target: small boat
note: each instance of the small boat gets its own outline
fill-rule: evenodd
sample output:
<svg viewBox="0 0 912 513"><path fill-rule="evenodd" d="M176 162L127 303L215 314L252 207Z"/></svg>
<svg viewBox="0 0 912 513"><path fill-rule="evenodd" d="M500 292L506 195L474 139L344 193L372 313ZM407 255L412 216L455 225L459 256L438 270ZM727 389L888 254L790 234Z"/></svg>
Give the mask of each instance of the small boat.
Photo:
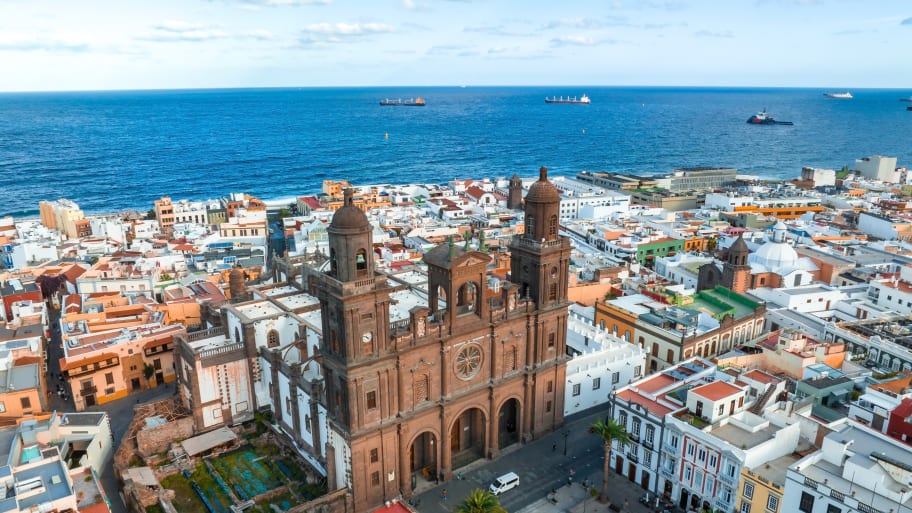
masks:
<svg viewBox="0 0 912 513"><path fill-rule="evenodd" d="M396 100L387 99L379 101L381 106L425 106L425 100L419 97L419 98L404 100L400 98Z"/></svg>
<svg viewBox="0 0 912 513"><path fill-rule="evenodd" d="M747 121L748 124L769 125L793 125L793 122L787 121L779 121L774 118L767 113L765 109L764 110L755 115L751 116Z"/></svg>
<svg viewBox="0 0 912 513"><path fill-rule="evenodd" d="M545 103L550 104L590 104L591 102L590 98L585 94L580 97L557 97L545 98Z"/></svg>
<svg viewBox="0 0 912 513"><path fill-rule="evenodd" d="M905 98L900 98L900 101L907 102L912 102L912 97L909 97Z"/></svg>
<svg viewBox="0 0 912 513"><path fill-rule="evenodd" d="M828 92L824 93L825 98L838 99L852 99L853 95L849 92Z"/></svg>

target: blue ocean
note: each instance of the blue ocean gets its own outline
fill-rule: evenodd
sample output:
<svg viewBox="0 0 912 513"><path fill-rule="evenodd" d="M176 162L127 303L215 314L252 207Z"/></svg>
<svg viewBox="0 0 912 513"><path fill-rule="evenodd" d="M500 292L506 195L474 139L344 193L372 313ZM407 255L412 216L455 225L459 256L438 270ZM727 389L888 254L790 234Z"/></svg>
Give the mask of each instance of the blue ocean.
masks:
<svg viewBox="0 0 912 513"><path fill-rule="evenodd" d="M158 197L202 199L243 191L268 199L318 192L324 179L346 179L356 184L428 182L439 183L460 177L534 176L542 164L558 175L573 175L582 170L650 174L665 173L682 166L731 166L743 173L769 178L796 178L802 166L839 168L873 153L898 157L900 166L912 164L912 114L899 99L911 95L909 90L853 90L854 100L826 99L818 89L570 87L399 87L393 88L247 89L0 94L0 189L8 193L0 214L35 215L39 201L63 197L77 201L86 212L110 212L132 208L146 211ZM764 108L777 119L794 122L794 126L753 126L745 123L748 117ZM591 105L544 104L544 97L584 95L592 99ZM424 97L426 107L381 107L379 100Z"/></svg>

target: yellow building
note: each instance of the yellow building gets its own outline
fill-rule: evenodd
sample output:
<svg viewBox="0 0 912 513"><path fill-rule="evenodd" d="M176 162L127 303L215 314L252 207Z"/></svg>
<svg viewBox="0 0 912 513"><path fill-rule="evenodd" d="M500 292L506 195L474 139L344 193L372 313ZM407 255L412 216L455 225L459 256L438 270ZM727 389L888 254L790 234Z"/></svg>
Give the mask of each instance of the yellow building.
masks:
<svg viewBox="0 0 912 513"><path fill-rule="evenodd" d="M738 496L735 511L742 513L787 513L781 508L787 469L800 458L793 453L757 466L753 469L742 468L738 490Z"/></svg>
<svg viewBox="0 0 912 513"><path fill-rule="evenodd" d="M79 230L76 223L84 218L84 214L75 202L65 199L61 199L54 201L43 201L39 203L39 209L41 221L43 225L50 229L54 229L69 238L79 238Z"/></svg>

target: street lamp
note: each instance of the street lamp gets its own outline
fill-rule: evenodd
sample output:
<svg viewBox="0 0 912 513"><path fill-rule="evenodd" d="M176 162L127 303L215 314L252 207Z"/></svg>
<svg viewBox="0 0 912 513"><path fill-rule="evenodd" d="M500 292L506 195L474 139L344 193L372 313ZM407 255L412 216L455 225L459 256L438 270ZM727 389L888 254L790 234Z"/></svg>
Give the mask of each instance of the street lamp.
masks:
<svg viewBox="0 0 912 513"><path fill-rule="evenodd" d="M565 429L562 433L562 435L564 439L564 449L563 453L565 457L567 454L567 442L569 435L569 431Z"/></svg>

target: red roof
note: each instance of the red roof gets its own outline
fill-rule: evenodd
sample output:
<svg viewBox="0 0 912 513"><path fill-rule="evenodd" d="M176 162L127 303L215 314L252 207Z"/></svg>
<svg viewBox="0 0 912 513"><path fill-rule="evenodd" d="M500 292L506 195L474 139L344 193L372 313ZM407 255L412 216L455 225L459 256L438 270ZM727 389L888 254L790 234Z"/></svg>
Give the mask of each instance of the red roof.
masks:
<svg viewBox="0 0 912 513"><path fill-rule="evenodd" d="M674 410L673 409L645 397L630 389L626 389L617 393L617 397L632 403L638 404L646 408L651 413L661 417Z"/></svg>
<svg viewBox="0 0 912 513"><path fill-rule="evenodd" d="M91 357L78 360L73 360L69 361L65 358L60 358L60 367L62 371L66 371L72 369L97 363L110 359L116 358L119 356L114 353L103 353Z"/></svg>
<svg viewBox="0 0 912 513"><path fill-rule="evenodd" d="M744 378L752 379L759 382L768 384L771 383L778 383L781 381L779 379L766 373L758 369L754 369L744 374Z"/></svg>
<svg viewBox="0 0 912 513"><path fill-rule="evenodd" d="M716 381L711 383L694 388L690 391L714 402L728 397L738 393L743 392L740 388L723 381Z"/></svg>
<svg viewBox="0 0 912 513"><path fill-rule="evenodd" d="M898 406L893 410L892 414L902 418L906 418L912 415L912 399L908 398L904 398Z"/></svg>

